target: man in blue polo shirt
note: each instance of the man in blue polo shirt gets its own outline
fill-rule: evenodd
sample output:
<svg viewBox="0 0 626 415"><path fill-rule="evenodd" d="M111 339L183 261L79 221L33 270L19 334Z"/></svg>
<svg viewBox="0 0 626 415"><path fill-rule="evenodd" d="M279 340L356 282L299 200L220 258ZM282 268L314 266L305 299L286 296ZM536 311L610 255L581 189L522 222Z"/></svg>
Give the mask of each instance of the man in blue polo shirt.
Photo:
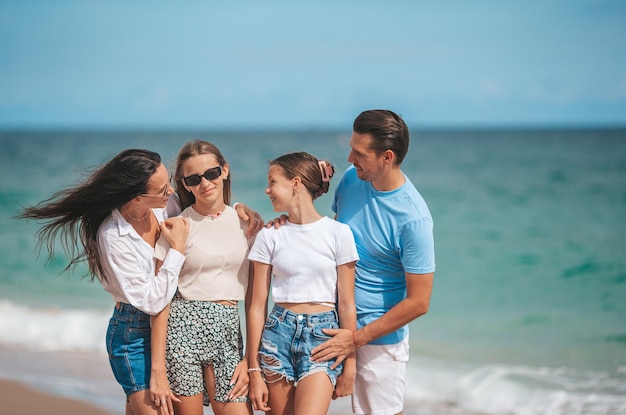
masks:
<svg viewBox="0 0 626 415"><path fill-rule="evenodd" d="M327 331L333 338L312 351L316 360L327 360L336 357L339 363L353 352L357 352L357 372L352 402L354 414L398 415L403 409L406 367L409 354L408 324L428 311L435 269L433 229L433 221L426 203L409 179L401 170L400 166L409 148L409 130L400 116L388 110L371 110L362 112L355 120L350 144L351 150L348 160L352 165L346 171L336 189L332 208L338 220L349 225L354 234L359 256L356 268L355 295L358 329L354 331L340 329Z"/></svg>

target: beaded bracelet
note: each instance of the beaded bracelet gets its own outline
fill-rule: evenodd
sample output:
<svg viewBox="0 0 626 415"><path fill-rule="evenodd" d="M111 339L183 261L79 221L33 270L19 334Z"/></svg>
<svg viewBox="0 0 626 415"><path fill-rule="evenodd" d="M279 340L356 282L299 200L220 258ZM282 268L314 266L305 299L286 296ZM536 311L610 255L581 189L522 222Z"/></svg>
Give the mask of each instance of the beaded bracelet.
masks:
<svg viewBox="0 0 626 415"><path fill-rule="evenodd" d="M246 371L248 371L248 373L257 371L260 372L263 370L259 367L254 367L256 368L250 368Z"/></svg>

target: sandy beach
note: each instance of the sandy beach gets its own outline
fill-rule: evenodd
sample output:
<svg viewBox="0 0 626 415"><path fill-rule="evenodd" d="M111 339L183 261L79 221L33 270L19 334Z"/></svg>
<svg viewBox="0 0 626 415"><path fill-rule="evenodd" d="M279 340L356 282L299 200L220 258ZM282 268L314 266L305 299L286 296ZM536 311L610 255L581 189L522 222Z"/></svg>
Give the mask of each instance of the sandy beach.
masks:
<svg viewBox="0 0 626 415"><path fill-rule="evenodd" d="M96 415L111 415L111 413L77 400L65 398L42 392L15 382L0 379L0 401L3 403L0 406L0 415L37 415L47 413L71 415L83 415L87 414Z"/></svg>
<svg viewBox="0 0 626 415"><path fill-rule="evenodd" d="M106 352L34 352L13 347L0 347L0 380L3 384L0 388L0 415L56 413L71 414L94 414L98 415L124 413L124 394L115 381L107 362Z"/></svg>

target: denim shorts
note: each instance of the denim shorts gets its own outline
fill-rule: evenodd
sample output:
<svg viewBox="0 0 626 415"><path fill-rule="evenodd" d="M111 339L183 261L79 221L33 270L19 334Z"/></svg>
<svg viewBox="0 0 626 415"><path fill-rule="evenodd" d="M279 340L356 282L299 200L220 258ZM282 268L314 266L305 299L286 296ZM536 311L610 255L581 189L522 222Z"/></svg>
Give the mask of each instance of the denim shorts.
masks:
<svg viewBox="0 0 626 415"><path fill-rule="evenodd" d="M336 359L325 362L312 362L311 357L311 350L332 337L322 333L322 329L334 329L339 328L337 314L335 310L320 313L306 314L295 313L275 304L265 323L259 352L260 358L260 365L266 378L273 373L278 374L288 382L297 383L308 375L322 371L326 372L334 387L337 378L342 372L342 364L335 369L330 368Z"/></svg>
<svg viewBox="0 0 626 415"><path fill-rule="evenodd" d="M106 344L110 364L117 382L121 385L127 396L139 391L149 389L149 383L151 367L151 329L150 316L131 305L122 303L118 303L109 322L106 338Z"/></svg>

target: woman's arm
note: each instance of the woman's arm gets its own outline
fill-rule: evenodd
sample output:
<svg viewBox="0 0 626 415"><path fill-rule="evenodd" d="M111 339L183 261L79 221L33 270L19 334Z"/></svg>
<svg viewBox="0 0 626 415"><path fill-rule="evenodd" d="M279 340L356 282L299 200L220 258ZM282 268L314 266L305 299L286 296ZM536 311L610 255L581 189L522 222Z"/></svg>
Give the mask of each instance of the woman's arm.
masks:
<svg viewBox="0 0 626 415"><path fill-rule="evenodd" d="M351 330L356 330L356 310L354 296L355 274L355 261L350 263L341 265L337 267L338 279L337 285L338 295L338 309L340 328ZM334 399L352 394L356 373L356 358L354 352L343 361L343 373L338 377L336 386L333 395Z"/></svg>
<svg viewBox="0 0 626 415"><path fill-rule="evenodd" d="M168 415L173 413L172 400L180 403L180 400L171 392L166 369L165 356L167 332L167 327L170 307L169 303L161 312L156 315L151 317L151 363L150 386L150 391L153 402L159 409L160 415Z"/></svg>
<svg viewBox="0 0 626 415"><path fill-rule="evenodd" d="M267 315L267 304L271 279L271 265L257 262L250 262L253 266L253 273L248 286L248 291L251 292L250 303L247 313L247 347L248 369L250 377L250 386L249 397L255 410L266 411L271 409L267 406L268 400L268 389L263 379L260 369L260 365L259 350L264 326Z"/></svg>
<svg viewBox="0 0 626 415"><path fill-rule="evenodd" d="M176 292L179 274L185 259L184 252L184 246L178 249L169 249L163 259L163 263L155 276L155 269L147 264L154 261L154 252L149 253L138 244L137 240L125 234L121 234L114 229L109 229L98 234L98 247L104 270L111 280L115 280L114 290L121 291L124 300L145 313L156 316L169 302ZM168 225L162 225L169 232L177 235L176 239L180 241L186 241L189 230L188 222L182 218L172 218Z"/></svg>

